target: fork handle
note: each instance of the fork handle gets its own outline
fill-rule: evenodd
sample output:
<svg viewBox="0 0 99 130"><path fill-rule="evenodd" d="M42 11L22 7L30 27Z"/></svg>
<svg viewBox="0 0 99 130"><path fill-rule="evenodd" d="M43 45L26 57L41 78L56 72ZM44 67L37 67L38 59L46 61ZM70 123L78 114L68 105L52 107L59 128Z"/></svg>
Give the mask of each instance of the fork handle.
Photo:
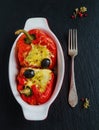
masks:
<svg viewBox="0 0 99 130"><path fill-rule="evenodd" d="M71 76L70 87L69 94L68 101L71 107L75 107L77 105L78 101L78 97L76 88L75 81L74 68L74 55L71 60L72 60L71 63Z"/></svg>

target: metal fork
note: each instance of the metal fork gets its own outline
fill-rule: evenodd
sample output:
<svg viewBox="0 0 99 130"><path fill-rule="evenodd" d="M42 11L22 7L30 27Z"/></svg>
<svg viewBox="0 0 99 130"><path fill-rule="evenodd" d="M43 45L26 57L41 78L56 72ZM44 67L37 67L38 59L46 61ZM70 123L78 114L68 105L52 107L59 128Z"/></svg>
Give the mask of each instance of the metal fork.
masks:
<svg viewBox="0 0 99 130"><path fill-rule="evenodd" d="M72 56L71 57L71 74L70 87L68 101L71 106L71 107L75 107L77 105L78 101L78 97L75 83L74 67L74 59L77 54L78 54L77 39L77 29L69 29L68 45L68 55Z"/></svg>

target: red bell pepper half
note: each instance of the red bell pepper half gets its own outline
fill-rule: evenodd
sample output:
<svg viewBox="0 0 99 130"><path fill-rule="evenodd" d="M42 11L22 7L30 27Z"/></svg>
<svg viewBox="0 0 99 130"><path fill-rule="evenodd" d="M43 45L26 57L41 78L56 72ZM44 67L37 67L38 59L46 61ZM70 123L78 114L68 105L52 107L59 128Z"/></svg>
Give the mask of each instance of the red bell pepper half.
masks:
<svg viewBox="0 0 99 130"><path fill-rule="evenodd" d="M23 69L22 67L17 77L18 86L17 87L18 92L19 92L22 99L29 104L34 105L42 104L46 102L50 98L54 88L55 82L55 78L54 74L51 70L47 69L37 69L25 67ZM29 77L30 76L32 77Z"/></svg>
<svg viewBox="0 0 99 130"><path fill-rule="evenodd" d="M16 51L17 51L17 55L19 63L22 67L23 66L29 67L27 66L38 68L42 68L41 65L39 65L31 63L27 60L26 59L29 54L32 50L33 49L33 45L39 47L39 46L41 47L45 47L48 51L50 54L46 57L45 55L45 58L48 58L50 61L50 65L46 68L50 68L50 69L54 68L56 64L56 60L57 50L56 45L53 39L46 33L40 29L34 29L32 30L31 30L27 32L25 30L17 31L16 34L19 34L21 32L25 33L21 35L17 42ZM38 56L36 60L41 60L42 56L39 58ZM37 53L42 53L43 52L39 52ZM43 54L39 54L41 55Z"/></svg>

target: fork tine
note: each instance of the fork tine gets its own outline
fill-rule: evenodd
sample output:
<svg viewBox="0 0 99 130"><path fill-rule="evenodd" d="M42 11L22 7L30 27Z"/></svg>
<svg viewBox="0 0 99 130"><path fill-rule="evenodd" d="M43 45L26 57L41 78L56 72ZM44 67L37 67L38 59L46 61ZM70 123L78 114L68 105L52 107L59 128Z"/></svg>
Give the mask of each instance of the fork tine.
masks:
<svg viewBox="0 0 99 130"><path fill-rule="evenodd" d="M76 47L75 47L78 51L77 42L77 29L76 30L76 34L75 38L76 38L75 40L76 44L75 43Z"/></svg>
<svg viewBox="0 0 99 130"><path fill-rule="evenodd" d="M70 29L70 39L71 37L70 44L70 48L71 50L73 46L72 41L73 43L73 36L72 29Z"/></svg>
<svg viewBox="0 0 99 130"><path fill-rule="evenodd" d="M73 40L72 45L72 49L75 49L75 29L74 28L72 34L73 32L73 38L72 36Z"/></svg>
<svg viewBox="0 0 99 130"><path fill-rule="evenodd" d="M68 50L72 49L72 29L69 29L69 33L68 42Z"/></svg>
<svg viewBox="0 0 99 130"><path fill-rule="evenodd" d="M70 48L70 28L69 30L68 41L68 51Z"/></svg>
<svg viewBox="0 0 99 130"><path fill-rule="evenodd" d="M77 47L77 29L73 29L73 44L72 42L73 46L73 50L74 48L76 51Z"/></svg>

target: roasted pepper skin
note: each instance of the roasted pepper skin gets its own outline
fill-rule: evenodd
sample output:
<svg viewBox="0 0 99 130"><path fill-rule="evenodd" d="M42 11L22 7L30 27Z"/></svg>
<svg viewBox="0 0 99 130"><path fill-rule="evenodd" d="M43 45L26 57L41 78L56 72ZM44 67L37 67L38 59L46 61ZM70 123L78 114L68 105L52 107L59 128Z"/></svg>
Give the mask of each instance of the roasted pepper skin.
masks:
<svg viewBox="0 0 99 130"><path fill-rule="evenodd" d="M45 91L43 92L42 93L39 89L39 87L36 87L34 84L32 87L34 94L36 98L38 104L42 104L48 101L53 91L54 87L55 77L53 73L51 74L51 78L46 87Z"/></svg>
<svg viewBox="0 0 99 130"><path fill-rule="evenodd" d="M28 97L23 94L21 94L21 98L26 102L31 105L37 105L36 99L34 95Z"/></svg>
<svg viewBox="0 0 99 130"><path fill-rule="evenodd" d="M26 44L24 39L27 37L23 34L18 40L17 42L16 49L16 54L18 55L16 55L20 65L23 66L25 66L26 62L24 59L28 54L32 47L28 44Z"/></svg>
<svg viewBox="0 0 99 130"><path fill-rule="evenodd" d="M49 67L47 68L51 69L55 67L56 63L57 52L56 49L57 51L56 45L52 39L45 33L41 30L39 29L32 29L34 30L30 30L28 33L31 35L35 35L35 39L31 41L31 44L29 44L26 43L25 38L26 38L25 34L21 35L17 42L16 50L18 55L17 57L20 65L24 67L25 66L29 66L28 62L26 62L25 58L28 54L32 48L32 45L31 47L32 43L34 45L39 45L46 46L47 49L51 52L51 56L50 57L51 63ZM32 65L31 67L36 67Z"/></svg>

